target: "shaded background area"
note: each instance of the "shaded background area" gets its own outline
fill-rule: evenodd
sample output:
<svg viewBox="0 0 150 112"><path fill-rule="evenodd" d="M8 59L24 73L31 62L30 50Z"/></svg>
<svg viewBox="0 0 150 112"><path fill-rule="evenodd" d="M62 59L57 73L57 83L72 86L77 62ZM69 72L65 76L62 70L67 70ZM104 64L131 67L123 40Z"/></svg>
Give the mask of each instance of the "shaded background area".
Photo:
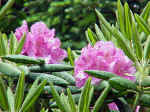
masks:
<svg viewBox="0 0 150 112"><path fill-rule="evenodd" d="M116 5L117 0L60 0L16 0L15 4L13 6L7 13L4 18L0 20L0 31L5 32L8 34L19 26L20 26L23 20L25 20L28 22L29 26L35 22L38 21L44 21L50 29L51 28L55 28L56 30L56 35L61 39L63 48L71 47L73 49L80 49L84 46L86 45L85 31L88 27L93 28L95 23L98 23L98 20L95 14L94 9L96 8L103 13L106 18L109 22L113 23L115 19L115 15ZM122 0L123 3L128 2L130 7L134 12L139 13L140 13L148 1L149 0ZM0 7L1 8L8 1L6 0L1 0Z"/></svg>

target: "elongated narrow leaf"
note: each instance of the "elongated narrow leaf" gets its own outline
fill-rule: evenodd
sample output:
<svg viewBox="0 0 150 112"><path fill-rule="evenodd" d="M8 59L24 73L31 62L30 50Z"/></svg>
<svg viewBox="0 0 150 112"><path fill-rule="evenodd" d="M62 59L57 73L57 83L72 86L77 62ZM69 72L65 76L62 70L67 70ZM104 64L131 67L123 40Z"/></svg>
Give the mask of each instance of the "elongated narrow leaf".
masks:
<svg viewBox="0 0 150 112"><path fill-rule="evenodd" d="M121 0L118 0L117 5L117 10L118 8L117 13L117 15L119 23L120 29L123 34L125 34L125 26L124 13L124 9L120 1Z"/></svg>
<svg viewBox="0 0 150 112"><path fill-rule="evenodd" d="M85 31L86 38L89 44L92 45L92 43L88 36L88 31Z"/></svg>
<svg viewBox="0 0 150 112"><path fill-rule="evenodd" d="M2 39L2 33L0 31L0 56L4 55L3 54L3 48L1 43L2 43L1 39L2 41L1 37Z"/></svg>
<svg viewBox="0 0 150 112"><path fill-rule="evenodd" d="M99 111L101 107L104 102L104 101L108 94L111 88L109 84L107 86L103 91L97 100L95 104L92 112L99 112Z"/></svg>
<svg viewBox="0 0 150 112"><path fill-rule="evenodd" d="M0 42L1 50L1 55L7 55L8 51L7 53L8 49L7 46L8 48L7 38L8 37L6 37L2 34L0 34L0 40L1 44Z"/></svg>
<svg viewBox="0 0 150 112"><path fill-rule="evenodd" d="M67 110L65 110L63 102L60 97L58 93L55 89L53 84L51 82L50 85L52 92L53 97L56 101L57 105L62 112L67 112Z"/></svg>
<svg viewBox="0 0 150 112"><path fill-rule="evenodd" d="M23 55L19 55L21 54L17 55L7 55L2 57L2 59L8 60L16 63L30 64L36 64L40 65L45 63L44 59L38 58L40 59L36 59L36 58Z"/></svg>
<svg viewBox="0 0 150 112"><path fill-rule="evenodd" d="M8 40L7 35L6 34L2 34L3 39L6 51L5 50L6 55L9 54Z"/></svg>
<svg viewBox="0 0 150 112"><path fill-rule="evenodd" d="M101 25L101 29L103 30L101 30L103 34L107 41L113 40L112 39L112 34L102 23Z"/></svg>
<svg viewBox="0 0 150 112"><path fill-rule="evenodd" d="M16 49L15 54L20 54L23 48L26 38L26 34L24 34L19 43Z"/></svg>
<svg viewBox="0 0 150 112"><path fill-rule="evenodd" d="M88 41L90 41L90 44L94 46L94 45L96 42L96 38L94 34L91 29L88 28L87 32L86 30L86 36Z"/></svg>
<svg viewBox="0 0 150 112"><path fill-rule="evenodd" d="M1 8L0 13L0 19L2 19L7 13L7 12L12 6L15 2L15 0L8 0L6 4Z"/></svg>
<svg viewBox="0 0 150 112"><path fill-rule="evenodd" d="M121 48L122 48L126 55L134 62L136 61L136 59L132 50L130 49L128 40L125 40L125 38L121 32L120 32L115 28L113 28L114 30L113 29L114 33L113 34L114 36L117 40L120 47Z"/></svg>
<svg viewBox="0 0 150 112"><path fill-rule="evenodd" d="M53 72L52 75L59 77L65 80L71 84L71 85L75 85L75 79L72 75L72 74L67 73L69 72Z"/></svg>
<svg viewBox="0 0 150 112"><path fill-rule="evenodd" d="M101 31L97 24L95 24L95 29L98 39L98 40L102 40L106 41L107 40Z"/></svg>
<svg viewBox="0 0 150 112"><path fill-rule="evenodd" d="M43 64L45 65L37 66L30 66L29 69L31 72L56 72L65 71L69 71L74 69L72 66L64 64Z"/></svg>
<svg viewBox="0 0 150 112"><path fill-rule="evenodd" d="M103 16L98 10L95 10L97 15L98 15L98 16L100 23L104 24L104 26L108 29L110 33L113 33L112 28L111 26Z"/></svg>
<svg viewBox="0 0 150 112"><path fill-rule="evenodd" d="M148 38L144 47L144 59L148 60L150 57L150 36L148 36Z"/></svg>
<svg viewBox="0 0 150 112"><path fill-rule="evenodd" d="M14 104L15 104L14 100L14 96L10 88L8 86L7 94L8 98L9 108L10 112L15 112Z"/></svg>
<svg viewBox="0 0 150 112"><path fill-rule="evenodd" d="M143 32L141 32L140 35L140 39L141 43L144 43L146 41L147 37L147 35Z"/></svg>
<svg viewBox="0 0 150 112"><path fill-rule="evenodd" d="M89 91L89 95L87 96L89 96L87 104L87 107L90 107L90 105L94 92L94 87L92 86ZM89 111L91 110L87 109L88 112L91 112Z"/></svg>
<svg viewBox="0 0 150 112"><path fill-rule="evenodd" d="M47 80L45 80L41 82L39 86L38 86L34 89L32 89L32 92L30 89L29 93L31 94L27 94L27 96L24 101L21 108L21 112L24 111L22 112L26 111L31 108L33 104L34 104L41 93L44 87L47 82Z"/></svg>
<svg viewBox="0 0 150 112"><path fill-rule="evenodd" d="M43 93L50 94L52 94L52 90L51 90L50 86L45 86L44 89ZM61 92L65 90L66 89L60 86L54 86L55 90L59 93L63 93Z"/></svg>
<svg viewBox="0 0 150 112"><path fill-rule="evenodd" d="M36 79L32 85L29 91L27 96L31 96L32 95L32 91L36 91L34 90L37 89L39 81L39 78L36 78Z"/></svg>
<svg viewBox="0 0 150 112"><path fill-rule="evenodd" d="M123 98L119 98L119 100L118 98L116 102L115 102L118 107L120 112L133 112L133 111L130 106ZM117 110L117 112L118 112L118 111Z"/></svg>
<svg viewBox="0 0 150 112"><path fill-rule="evenodd" d="M67 87L67 91L69 103L71 108L71 112L77 112L76 105L71 93L70 89L68 88Z"/></svg>
<svg viewBox="0 0 150 112"><path fill-rule="evenodd" d="M148 35L150 34L150 31L149 26L146 22L145 20L144 22L144 19L138 15L136 14L135 13L135 18L138 24L143 31Z"/></svg>
<svg viewBox="0 0 150 112"><path fill-rule="evenodd" d="M72 52L70 47L67 48L68 58L69 60L71 65L74 66L74 56Z"/></svg>
<svg viewBox="0 0 150 112"><path fill-rule="evenodd" d="M97 78L107 80L113 77L117 77L118 76L110 72L101 71L95 70L87 70L83 72L89 73L87 74Z"/></svg>
<svg viewBox="0 0 150 112"><path fill-rule="evenodd" d="M40 81L47 80L47 82L51 82L57 85L65 85L65 86L69 84L68 82L60 77L48 74L44 73L30 73L26 76L30 79L33 80L35 80L37 77Z"/></svg>
<svg viewBox="0 0 150 112"><path fill-rule="evenodd" d="M143 55L143 50L141 44L139 35L136 24L134 18L132 21L132 27L133 37L132 35L133 45L135 50L136 56L137 56L139 60L141 60Z"/></svg>
<svg viewBox="0 0 150 112"><path fill-rule="evenodd" d="M12 32L11 35L9 43L9 52L10 54L14 54L16 50L17 46L17 38L16 37Z"/></svg>
<svg viewBox="0 0 150 112"><path fill-rule="evenodd" d="M126 2L124 6L125 14L125 22L126 36L127 36L130 41L132 37L132 30L130 18L130 11L129 7L127 3Z"/></svg>
<svg viewBox="0 0 150 112"><path fill-rule="evenodd" d="M137 85L135 83L130 80L120 77L111 77L113 78L109 79L109 83L111 86L112 87L116 89L117 90L124 90L128 89L133 90L137 90Z"/></svg>
<svg viewBox="0 0 150 112"><path fill-rule="evenodd" d="M141 16L146 22L148 18L150 13L150 2L148 2L146 6L142 12L140 16Z"/></svg>
<svg viewBox="0 0 150 112"><path fill-rule="evenodd" d="M150 103L150 94L142 94L139 101L140 105L147 107L149 107Z"/></svg>
<svg viewBox="0 0 150 112"><path fill-rule="evenodd" d="M7 63L0 62L0 72L6 75L14 77L15 76L19 76L21 73L19 69L17 67Z"/></svg>
<svg viewBox="0 0 150 112"><path fill-rule="evenodd" d="M18 111L20 108L23 101L24 95L24 89L25 77L23 71L19 78L19 82L18 80L15 96L15 111Z"/></svg>
<svg viewBox="0 0 150 112"><path fill-rule="evenodd" d="M78 107L79 105L78 110L78 112L88 112L89 110L88 103L89 105L89 95L91 87L91 78L89 78L86 83L83 89L80 97Z"/></svg>
<svg viewBox="0 0 150 112"><path fill-rule="evenodd" d="M3 110L8 111L9 105L8 104L7 93L5 85L2 79L1 78L0 76L0 105Z"/></svg>
<svg viewBox="0 0 150 112"><path fill-rule="evenodd" d="M68 99L66 95L63 94L65 93L61 93L60 97L62 102L63 102L64 107L67 112L71 112L71 107L70 107Z"/></svg>

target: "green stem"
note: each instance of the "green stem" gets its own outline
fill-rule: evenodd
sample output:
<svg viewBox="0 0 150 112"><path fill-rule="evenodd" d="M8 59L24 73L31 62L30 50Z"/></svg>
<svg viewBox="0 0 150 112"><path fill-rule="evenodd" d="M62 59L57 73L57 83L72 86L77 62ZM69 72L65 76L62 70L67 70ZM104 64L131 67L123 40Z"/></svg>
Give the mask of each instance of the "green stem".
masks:
<svg viewBox="0 0 150 112"><path fill-rule="evenodd" d="M99 110L103 104L103 103L109 92L111 88L109 84L107 86L101 94L95 104L93 110L93 112L99 112Z"/></svg>
<svg viewBox="0 0 150 112"><path fill-rule="evenodd" d="M140 97L140 93L138 91L136 94L136 97L133 103L133 111L135 111L137 105Z"/></svg>
<svg viewBox="0 0 150 112"><path fill-rule="evenodd" d="M9 0L3 8L1 9L0 14L0 19L4 17L7 11L7 10L11 8L15 2L15 0Z"/></svg>

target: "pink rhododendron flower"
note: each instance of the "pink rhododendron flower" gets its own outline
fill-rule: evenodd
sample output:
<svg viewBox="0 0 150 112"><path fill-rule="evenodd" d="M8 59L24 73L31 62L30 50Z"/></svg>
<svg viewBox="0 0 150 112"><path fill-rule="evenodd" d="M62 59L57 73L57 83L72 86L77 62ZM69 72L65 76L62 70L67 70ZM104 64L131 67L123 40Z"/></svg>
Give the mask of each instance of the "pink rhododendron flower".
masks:
<svg viewBox="0 0 150 112"><path fill-rule="evenodd" d="M109 102L108 106L111 111L119 111L118 107L117 106L114 102L110 103ZM137 106L135 112L139 112L140 108L140 106Z"/></svg>
<svg viewBox="0 0 150 112"><path fill-rule="evenodd" d="M136 110L135 112L140 112L140 106L138 106L137 105Z"/></svg>
<svg viewBox="0 0 150 112"><path fill-rule="evenodd" d="M135 76L132 76L126 75L127 73L130 74L134 74L136 71L135 67L133 66L133 62L127 57L121 49L115 47L115 46L112 42L108 41L110 42L98 41L93 47L90 45L86 46L88 47L83 48L81 52L81 56L75 61L75 71L74 75L76 80L76 86L78 87L82 87L85 83L89 76L87 75L89 74L82 72L85 70L98 70L110 72L114 73L124 78L135 81ZM101 80L93 77L92 80L92 84L98 84L100 81Z"/></svg>
<svg viewBox="0 0 150 112"><path fill-rule="evenodd" d="M82 49L81 54L81 55L75 62L75 74L74 74L76 81L76 85L77 87L81 87L84 86L85 83L88 78L89 77L87 73L84 73L84 70L98 70L115 73L115 74L120 76L121 77L134 81L135 81L135 76L128 76L125 74L134 74L136 71L135 67L133 66L133 62L127 57L121 49L115 47L115 46L112 42L108 41L110 42L98 41L93 47L90 45ZM108 105L110 110L116 110L117 112L118 108L117 105L113 102L109 104ZM92 84L99 84L99 83L101 79L98 79L93 77L92 80Z"/></svg>
<svg viewBox="0 0 150 112"><path fill-rule="evenodd" d="M45 59L47 63L58 63L64 59L67 55L66 51L60 48L61 44L60 40L57 38L55 38L55 31L54 29L50 29L42 22L37 22L31 26L30 33L26 21L23 21L23 25L21 27L17 28L15 34L19 42L24 33L26 33L26 39L22 52L23 55L32 56L38 58L43 58Z"/></svg>
<svg viewBox="0 0 150 112"><path fill-rule="evenodd" d="M114 111L118 111L119 110L117 106L114 102L108 104L110 110Z"/></svg>

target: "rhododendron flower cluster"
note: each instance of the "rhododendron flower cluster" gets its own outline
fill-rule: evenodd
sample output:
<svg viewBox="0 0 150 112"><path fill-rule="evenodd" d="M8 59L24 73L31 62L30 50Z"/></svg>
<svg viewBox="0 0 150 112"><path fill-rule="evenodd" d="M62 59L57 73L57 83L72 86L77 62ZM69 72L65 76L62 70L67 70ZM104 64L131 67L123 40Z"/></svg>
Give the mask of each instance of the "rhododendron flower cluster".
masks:
<svg viewBox="0 0 150 112"><path fill-rule="evenodd" d="M89 77L87 73L84 73L84 70L98 70L110 72L114 73L124 78L135 81L135 76L131 75L126 75L129 74L134 74L136 71L135 67L133 66L133 62L127 57L121 49L115 47L115 46L112 42L108 41L109 42L99 41L93 46L90 45L90 44L86 47L82 49L81 54L81 55L75 62L75 76L74 74L76 81L76 86L78 87L82 87L85 83L88 78ZM92 84L98 84L100 81L101 80L93 77L92 80Z"/></svg>
<svg viewBox="0 0 150 112"><path fill-rule="evenodd" d="M26 39L22 52L23 56L24 55L30 56L38 58L43 58L45 59L47 63L52 63L50 64L57 63L58 63L64 59L67 55L66 51L60 48L61 44L60 40L57 38L55 38L55 31L54 29L50 29L42 22L37 22L31 26L30 30L29 32L28 26L26 21L23 21L23 25L21 27L17 28L15 32L16 38L17 38L19 42L24 33L26 33Z"/></svg>
<svg viewBox="0 0 150 112"><path fill-rule="evenodd" d="M133 66L133 62L127 57L121 49L115 47L115 45L111 42L98 41L94 46L91 46L90 44L86 47L82 49L81 54L81 55L75 62L75 73L76 85L77 87L81 87L84 86L85 83L88 78L89 77L87 73L84 72L84 70L98 70L115 73L115 74L127 79L134 81L135 81L135 76L131 75L131 76L125 74L134 74L136 71L135 67ZM117 111L118 109L117 105L113 102L109 104L108 105L110 110L112 110ZM92 79L92 84L99 84L99 83L101 79L98 79L94 77Z"/></svg>

